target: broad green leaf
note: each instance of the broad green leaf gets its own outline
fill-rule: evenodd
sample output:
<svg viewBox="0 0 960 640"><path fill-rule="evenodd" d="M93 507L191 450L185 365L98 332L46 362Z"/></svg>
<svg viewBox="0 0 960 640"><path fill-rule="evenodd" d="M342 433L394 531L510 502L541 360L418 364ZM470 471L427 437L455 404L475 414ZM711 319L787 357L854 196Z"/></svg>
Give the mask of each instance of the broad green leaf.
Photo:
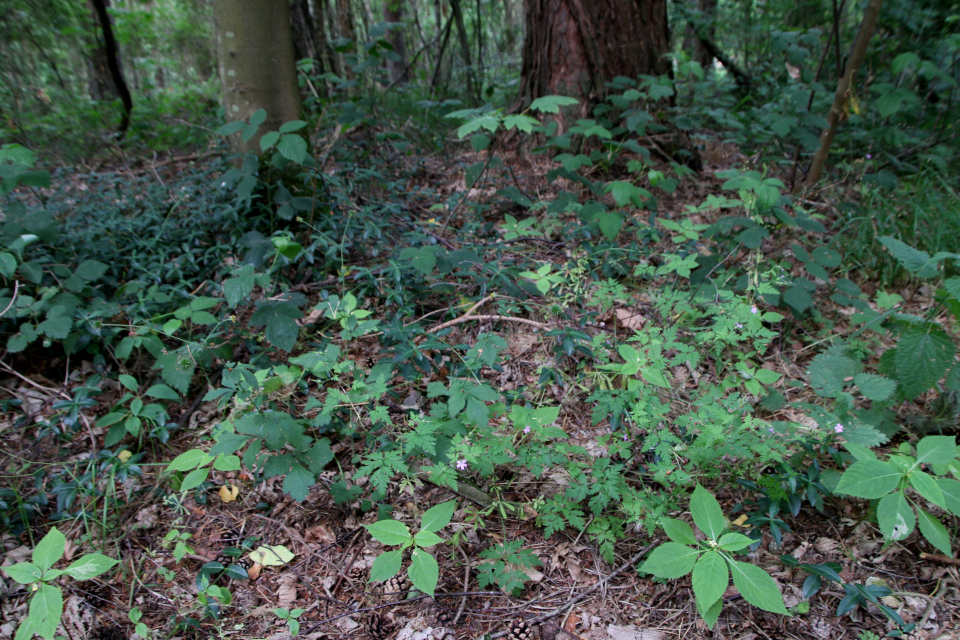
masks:
<svg viewBox="0 0 960 640"><path fill-rule="evenodd" d="M692 583L694 592L698 602L713 603L720 599L728 586L730 577L726 562L719 552L713 551L708 551L700 557L692 571Z"/></svg>
<svg viewBox="0 0 960 640"><path fill-rule="evenodd" d="M215 460L213 466L215 470L225 472L241 470L241 461L239 457L235 455L218 455Z"/></svg>
<svg viewBox="0 0 960 640"><path fill-rule="evenodd" d="M884 401L890 398L897 388L897 383L894 381L879 375L863 373L859 373L854 378L854 382L859 388L861 393L870 400L878 402Z"/></svg>
<svg viewBox="0 0 960 640"><path fill-rule="evenodd" d="M947 464L954 460L957 456L957 449L956 438L953 436L928 436L921 439L917 445L917 464Z"/></svg>
<svg viewBox="0 0 960 640"><path fill-rule="evenodd" d="M283 157L298 164L302 164L306 158L307 154L307 143L300 135L294 134L283 134L277 144L277 149Z"/></svg>
<svg viewBox="0 0 960 640"><path fill-rule="evenodd" d="M21 584L29 584L41 580L42 571L39 567L32 563L25 562L2 568L2 570L13 580Z"/></svg>
<svg viewBox="0 0 960 640"><path fill-rule="evenodd" d="M877 519L881 532L887 541L896 541L905 538L913 531L916 521L916 517L903 492L896 491L881 498L877 506Z"/></svg>
<svg viewBox="0 0 960 640"><path fill-rule="evenodd" d="M34 564L44 571L51 568L63 555L65 549L66 537L54 526L36 546L33 551L32 558Z"/></svg>
<svg viewBox="0 0 960 640"><path fill-rule="evenodd" d="M383 581L388 580L397 574L400 570L403 550L396 550L383 553L376 558L370 570L369 578L369 582Z"/></svg>
<svg viewBox="0 0 960 640"><path fill-rule="evenodd" d="M247 125L241 121L235 121L220 126L215 132L217 135L224 136L228 136L238 132Z"/></svg>
<svg viewBox="0 0 960 640"><path fill-rule="evenodd" d="M698 610L704 622L711 631L721 612L723 604L722 597L704 609L698 599L696 602Z"/></svg>
<svg viewBox="0 0 960 640"><path fill-rule="evenodd" d="M262 136L259 142L261 151L265 152L276 144L280 137L280 132L276 131L270 131Z"/></svg>
<svg viewBox="0 0 960 640"><path fill-rule="evenodd" d="M49 584L41 583L31 599L29 609L29 618L33 620L35 632L46 640L53 640L63 611L63 603L62 594L59 588Z"/></svg>
<svg viewBox="0 0 960 640"><path fill-rule="evenodd" d="M107 269L107 265L96 260L85 260L78 265L74 273L84 280L88 281L88 282L97 280L103 276Z"/></svg>
<svg viewBox="0 0 960 640"><path fill-rule="evenodd" d="M266 119L267 115L267 111L261 108L256 111L250 115L249 120L250 125L258 126L264 123Z"/></svg>
<svg viewBox="0 0 960 640"><path fill-rule="evenodd" d="M574 98L562 96L551 95L541 97L534 100L530 106L531 110L554 114L559 113L561 106L571 106L579 104L578 100Z"/></svg>
<svg viewBox="0 0 960 640"><path fill-rule="evenodd" d="M395 520L388 519L379 521L369 525L363 525L376 540L386 545L399 545L409 541L412 537L408 528L406 525Z"/></svg>
<svg viewBox="0 0 960 640"><path fill-rule="evenodd" d="M137 380L133 377L122 373L119 377L119 382L130 391L134 393L137 393L139 386Z"/></svg>
<svg viewBox="0 0 960 640"><path fill-rule="evenodd" d="M669 539L682 545L696 545L696 539L693 531L689 524L681 520L665 517L660 519L660 524Z"/></svg>
<svg viewBox="0 0 960 640"><path fill-rule="evenodd" d="M292 133L301 129L305 127L308 124L304 121L300 120L292 120L294 121L289 121L282 124L279 129L279 133Z"/></svg>
<svg viewBox="0 0 960 640"><path fill-rule="evenodd" d="M158 383L151 386L146 392L148 396L160 399L176 401L180 400L179 394L167 385Z"/></svg>
<svg viewBox="0 0 960 640"><path fill-rule="evenodd" d="M443 542L443 539L431 531L421 530L414 537L414 543L420 547L426 548Z"/></svg>
<svg viewBox="0 0 960 640"><path fill-rule="evenodd" d="M750 603L763 610L784 615L789 615L784 605L782 596L776 583L770 575L757 566L743 562L732 560L730 566L734 583L741 595Z"/></svg>
<svg viewBox="0 0 960 640"><path fill-rule="evenodd" d="M190 472L186 475L181 483L180 491L187 491L195 488L205 482L209 474L209 468L200 468Z"/></svg>
<svg viewBox="0 0 960 640"><path fill-rule="evenodd" d="M91 553L83 556L67 567L64 572L77 580L86 580L97 576L107 571L117 564L117 560L98 553Z"/></svg>
<svg viewBox="0 0 960 640"><path fill-rule="evenodd" d="M436 588L439 575L439 569L438 564L434 557L424 550L415 548L411 553L411 565L408 571L411 580L416 588L423 593L432 596Z"/></svg>
<svg viewBox="0 0 960 640"><path fill-rule="evenodd" d="M722 535L718 541L719 547L725 551L737 551L747 547L756 542L756 541L742 534L734 532L730 532Z"/></svg>
<svg viewBox="0 0 960 640"><path fill-rule="evenodd" d="M946 478L937 478L936 481L944 498L944 502L947 509L956 516L960 516L960 481Z"/></svg>
<svg viewBox="0 0 960 640"><path fill-rule="evenodd" d="M947 556L951 556L951 552L950 535L942 523L931 514L922 509L918 508L918 512L919 528L923 536L936 548Z"/></svg>
<svg viewBox="0 0 960 640"><path fill-rule="evenodd" d="M877 460L859 460L853 464L844 472L837 487L837 491L844 494L869 499L875 499L883 497L895 489L903 474L891 464Z"/></svg>
<svg viewBox="0 0 960 640"><path fill-rule="evenodd" d="M712 540L717 541L726 527L726 520L719 504L711 493L698 484L694 490L690 502L690 512L698 528Z"/></svg>
<svg viewBox="0 0 960 640"><path fill-rule="evenodd" d="M689 573L693 568L700 552L696 549L674 542L667 542L654 549L650 556L638 567L641 571L666 579L673 579L681 577Z"/></svg>
<svg viewBox="0 0 960 640"><path fill-rule="evenodd" d="M208 464L214 459L204 451L199 449L191 449L179 455L170 462L166 471L187 471L195 469L200 466Z"/></svg>
<svg viewBox="0 0 960 640"><path fill-rule="evenodd" d="M424 514L421 521L421 531L435 532L444 528L450 521L456 509L456 501L449 501L432 507Z"/></svg>
<svg viewBox="0 0 960 640"><path fill-rule="evenodd" d="M283 491L289 495L295 500L302 503L307 497L309 493L309 489L315 484L316 480L315 476L303 466L298 463L294 463L286 473L282 487Z"/></svg>
<svg viewBox="0 0 960 640"><path fill-rule="evenodd" d="M854 458L856 460L876 460L877 458L875 454L868 448L863 446L845 442L844 446L847 450Z"/></svg>
<svg viewBox="0 0 960 640"><path fill-rule="evenodd" d="M894 355L894 363L903 395L908 399L912 399L934 385L946 372L953 363L956 350L956 345L949 335L937 326L931 325L909 326L902 334Z"/></svg>
<svg viewBox="0 0 960 640"><path fill-rule="evenodd" d="M945 509L946 504L942 493L939 486L934 478L925 472L915 469L910 474L908 479L911 486L922 496L927 500Z"/></svg>

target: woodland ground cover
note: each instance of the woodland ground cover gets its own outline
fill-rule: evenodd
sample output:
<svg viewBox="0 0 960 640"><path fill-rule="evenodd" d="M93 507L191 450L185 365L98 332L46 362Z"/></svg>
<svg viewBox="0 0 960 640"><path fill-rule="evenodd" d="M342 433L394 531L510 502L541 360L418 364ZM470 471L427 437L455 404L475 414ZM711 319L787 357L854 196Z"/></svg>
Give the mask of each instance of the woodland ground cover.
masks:
<svg viewBox="0 0 960 640"><path fill-rule="evenodd" d="M558 126L570 97L542 96L524 110L431 99L415 88L382 94L383 86L347 87L307 105L306 115L267 133L263 111L237 123L203 113L204 96L156 104L166 123L130 140L78 165L58 163L89 143L82 133L61 145L6 143L0 152L4 355L4 486L0 491L9 599L3 633L106 637L132 629L142 637L266 637L284 629L295 635L404 634L523 636L532 628L545 637L950 637L956 625L960 383L955 340L960 288L954 230L959 224L948 104L930 103L924 87L953 93L952 69L900 50L871 83L877 109L850 108L836 145L837 182L821 191L800 191L796 166L816 149L830 98L812 79L776 72L757 78L750 101L737 81L678 55L672 76L620 78L588 118ZM777 33L772 50L792 63L817 53L816 33ZM258 154L232 153L226 139L261 135ZM303 87L331 81L301 66ZM362 64L382 64L378 41ZM955 36L936 45L955 54Z"/></svg>

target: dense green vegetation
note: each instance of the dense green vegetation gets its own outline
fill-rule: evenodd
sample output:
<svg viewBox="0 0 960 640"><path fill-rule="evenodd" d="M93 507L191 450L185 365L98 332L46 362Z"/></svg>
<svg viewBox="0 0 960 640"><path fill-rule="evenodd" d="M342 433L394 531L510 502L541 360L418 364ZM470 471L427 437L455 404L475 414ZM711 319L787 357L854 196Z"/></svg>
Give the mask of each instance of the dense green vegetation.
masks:
<svg viewBox="0 0 960 640"><path fill-rule="evenodd" d="M523 10L519 3L405 3L397 24L385 23L382 1L313 17L313 56L295 35L303 115L273 127L265 110L234 122L220 104L212 6L203 0L113 1L112 24L134 108L124 132L122 102L100 67L103 31L84 2L0 0L0 185L0 335L4 421L0 522L8 538L36 548L32 561L6 571L14 582L39 585L16 638L54 637L63 606L54 565L64 554L63 533L90 552L98 572L141 562L135 549L120 542L139 510L158 506L166 523L152 550L184 560L198 516L240 498L247 510L269 514L282 495L356 516L383 548L369 573L374 582L404 574L428 595L444 581L530 599L530 570L542 561L515 531L554 543L566 534L589 545L609 570L622 566L647 581L675 580L691 572L697 613L711 628L722 623L729 580L751 605L781 615L857 616L861 637L949 631L951 615L904 610L904 592L939 603L949 587L913 572L899 586L870 580L870 568L845 571L833 560L803 562L783 540L811 542L830 526L852 537L861 522L904 562L922 552L954 557L960 521L960 366L957 362L960 262L958 7L942 0L886 1L830 148L826 176L814 187L803 186L864 10L860 3L727 1L669 4L671 75L614 78L581 119L577 99L550 94L518 103ZM142 613L131 597L122 610L140 635L224 634L233 594L217 577L248 578L244 557L261 543L245 537L189 576L199 596ZM803 573L800 602L784 602L786 578L767 571L774 562ZM324 619L286 604L276 612L292 632ZM464 549L471 548L475 583L459 584ZM432 487L443 487L434 504L404 505ZM485 537L482 548L466 543L468 529ZM239 140L256 142L254 152L237 153ZM282 563L257 549L262 566Z"/></svg>

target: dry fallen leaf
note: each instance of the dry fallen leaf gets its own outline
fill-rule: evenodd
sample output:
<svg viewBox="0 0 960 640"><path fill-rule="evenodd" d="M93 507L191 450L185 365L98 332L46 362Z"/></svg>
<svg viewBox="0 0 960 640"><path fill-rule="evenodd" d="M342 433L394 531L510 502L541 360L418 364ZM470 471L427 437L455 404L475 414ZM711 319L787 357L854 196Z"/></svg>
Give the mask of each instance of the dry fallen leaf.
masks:
<svg viewBox="0 0 960 640"><path fill-rule="evenodd" d="M223 485L219 490L219 495L222 502L227 503L233 502L237 497L239 493L238 486L230 484L232 485Z"/></svg>
<svg viewBox="0 0 960 640"><path fill-rule="evenodd" d="M745 526L744 524L748 518L748 517L745 513L738 518L730 523L736 526ZM748 526L750 525L745 525Z"/></svg>
<svg viewBox="0 0 960 640"><path fill-rule="evenodd" d="M250 559L256 563L266 566L283 566L292 560L296 556L283 545L273 545L271 546L262 546L249 554Z"/></svg>
<svg viewBox="0 0 960 640"><path fill-rule="evenodd" d="M615 310L616 317L623 327L634 330L639 330L646 322L646 318L642 315L629 309L619 308Z"/></svg>
<svg viewBox="0 0 960 640"><path fill-rule="evenodd" d="M279 587L277 592L277 596L280 606L288 607L296 601L297 597L297 593L296 584L298 580L297 576L292 573L283 573L278 578Z"/></svg>

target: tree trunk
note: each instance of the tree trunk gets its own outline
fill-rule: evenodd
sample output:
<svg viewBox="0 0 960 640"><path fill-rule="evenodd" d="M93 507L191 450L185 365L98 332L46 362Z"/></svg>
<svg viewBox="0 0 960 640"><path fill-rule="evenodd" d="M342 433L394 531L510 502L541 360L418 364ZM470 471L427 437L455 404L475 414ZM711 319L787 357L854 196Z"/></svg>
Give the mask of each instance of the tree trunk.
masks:
<svg viewBox="0 0 960 640"><path fill-rule="evenodd" d="M406 84L410 81L403 27L404 11L403 0L386 0L384 7L384 21L398 25L390 29L389 40L394 52L399 59L395 60L387 59L387 66L390 71L391 82L395 84Z"/></svg>
<svg viewBox="0 0 960 640"><path fill-rule="evenodd" d="M844 75L840 79L835 95L835 99L827 118L828 126L821 136L821 145L815 154L804 185L805 188L813 187L820 179L828 156L830 147L837 130L840 121L844 116L846 104L851 97L851 88L854 80L865 57L866 51L877 21L883 0L870 0L865 10L857 37L847 61Z"/></svg>
<svg viewBox="0 0 960 640"><path fill-rule="evenodd" d="M574 117L585 117L606 94L606 83L618 75L636 79L640 74L658 75L671 74L671 63L664 56L669 50L670 43L666 0L525 0L524 9L525 32L520 93L521 107L525 109L534 99L547 95L562 95L580 99L580 107Z"/></svg>
<svg viewBox="0 0 960 640"><path fill-rule="evenodd" d="M689 16L689 22L683 44L683 48L691 53L691 59L698 62L705 72L709 71L715 58L703 41L716 42L715 23L716 18L717 0L699 0L697 14Z"/></svg>
<svg viewBox="0 0 960 640"><path fill-rule="evenodd" d="M347 81L352 80L354 76L353 67L357 60L349 58L351 50L355 54L357 50L357 42L351 0L336 0L337 6L337 12L339 23L339 38L350 41L349 51L342 53L340 65L342 72L343 79Z"/></svg>
<svg viewBox="0 0 960 640"><path fill-rule="evenodd" d="M289 6L291 21L291 29L296 60L308 59L316 61L317 55L310 15L308 0L291 0Z"/></svg>
<svg viewBox="0 0 960 640"><path fill-rule="evenodd" d="M450 0L450 4L456 25L461 47L461 54L464 61L467 93L471 101L479 102L479 93L475 91L474 74L474 70L471 61L471 57L467 32L460 3L460 0Z"/></svg>
<svg viewBox="0 0 960 640"><path fill-rule="evenodd" d="M339 71L337 56L331 45L331 39L330 35L333 31L328 25L331 14L327 0L312 0L314 27L314 40L317 54L320 58L323 71L338 75Z"/></svg>
<svg viewBox="0 0 960 640"><path fill-rule="evenodd" d="M109 0L91 0L103 37L107 69L114 87L121 100L123 111L122 119L118 132L119 138L123 138L129 126L133 103L131 95L121 70L119 48L113 33L111 20L107 9Z"/></svg>
<svg viewBox="0 0 960 640"><path fill-rule="evenodd" d="M287 0L214 0L214 11L219 73L221 80L227 121L244 120L259 109L264 109L268 115L257 135L247 142L243 142L239 135L232 136L231 142L236 152L258 152L260 135L270 130L277 130L282 123L300 118L301 102L297 81L293 46L290 28L290 16Z"/></svg>

